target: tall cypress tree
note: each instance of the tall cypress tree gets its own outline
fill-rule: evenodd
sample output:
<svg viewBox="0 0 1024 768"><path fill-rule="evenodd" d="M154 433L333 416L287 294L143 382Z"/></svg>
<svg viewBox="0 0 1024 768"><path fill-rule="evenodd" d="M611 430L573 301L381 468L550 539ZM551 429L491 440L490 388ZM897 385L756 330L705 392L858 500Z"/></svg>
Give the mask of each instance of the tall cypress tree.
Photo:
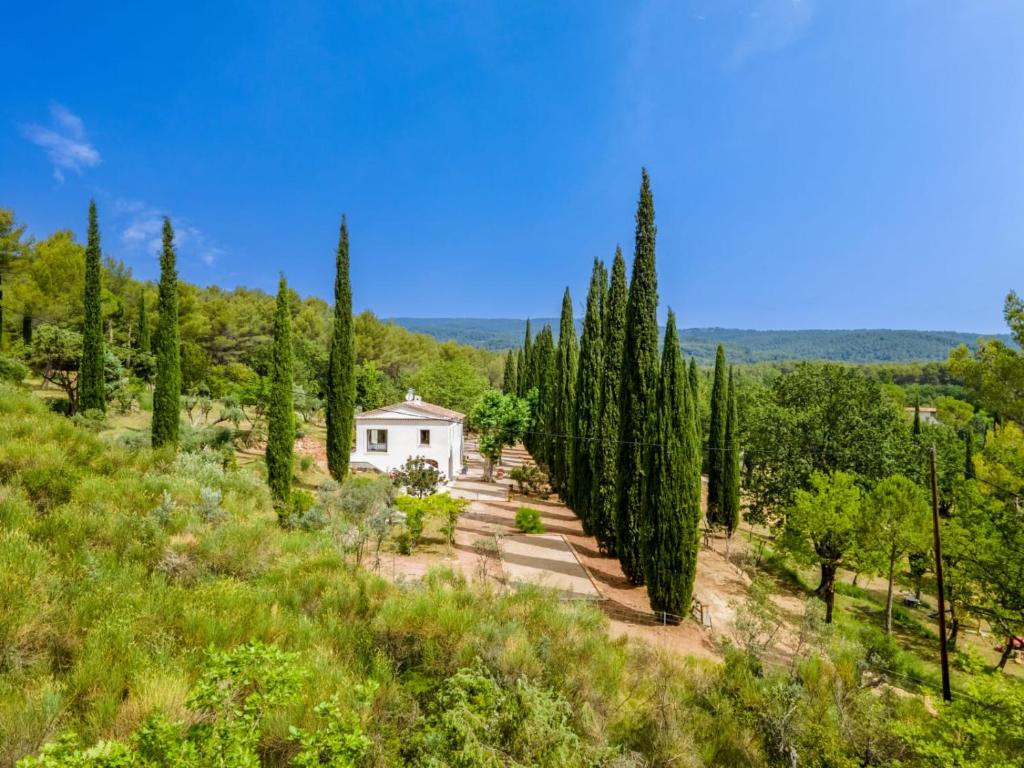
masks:
<svg viewBox="0 0 1024 768"><path fill-rule="evenodd" d="M697 440L698 462L701 469L703 468L703 432L701 416L701 405L699 373L695 357L691 356L689 361L688 372L688 394L690 405L690 410L694 425L694 429Z"/></svg>
<svg viewBox="0 0 1024 768"><path fill-rule="evenodd" d="M524 350L521 348L516 351L516 361L515 394L521 398L525 396L524 390L525 386L526 366L524 354Z"/></svg>
<svg viewBox="0 0 1024 768"><path fill-rule="evenodd" d="M554 424L552 466L555 489L566 504L573 509L573 475L574 409L579 350L574 321L570 291L566 287L563 297L557 353L554 410Z"/></svg>
<svg viewBox="0 0 1024 768"><path fill-rule="evenodd" d="M591 505L596 457L597 432L600 421L600 405L603 337L602 339L602 310L606 288L607 274L603 262L595 258L587 297L583 329L580 346L577 380L572 448L573 489L572 493L573 509L582 521L583 529L588 535L592 532Z"/></svg>
<svg viewBox="0 0 1024 768"><path fill-rule="evenodd" d="M510 349L507 353L504 365L502 389L505 394L516 394L516 389L517 372L516 363L516 359L514 351Z"/></svg>
<svg viewBox="0 0 1024 768"><path fill-rule="evenodd" d="M733 371L730 367L728 383L726 429L725 434L725 450L723 470L722 509L722 522L730 537L738 526L740 518L740 457L738 437L737 407Z"/></svg>
<svg viewBox="0 0 1024 768"><path fill-rule="evenodd" d="M659 364L657 309L658 300L655 255L656 228L653 199L648 174L644 168L636 218L635 249L627 307L622 372L619 452L617 486L616 550L624 573L632 584L643 584L643 532L646 517L647 467L646 449L654 433Z"/></svg>
<svg viewBox="0 0 1024 768"><path fill-rule="evenodd" d="M287 284L283 274L280 279L274 319L272 357L269 375L268 430L266 454L268 485L282 521L288 512L287 505L291 494L295 432L293 397L293 371L290 310Z"/></svg>
<svg viewBox="0 0 1024 768"><path fill-rule="evenodd" d="M336 253L336 275L334 291L334 307L333 330L328 362L325 415L327 431L327 457L330 474L337 481L342 481L348 474L352 440L355 402L355 344L350 276L349 244L346 217L342 215L338 245Z"/></svg>
<svg viewBox="0 0 1024 768"><path fill-rule="evenodd" d="M694 414L698 428L698 437L702 437L700 433L700 396L699 373L697 364L695 359L692 355L689 360L688 373L688 380L693 407Z"/></svg>
<svg viewBox="0 0 1024 768"><path fill-rule="evenodd" d="M106 389L104 373L104 362L105 356L102 324L101 291L101 255L100 238L95 201L89 203L87 244L85 252L84 311L83 343L81 365L79 375L79 402L82 410L96 409L102 411L106 410Z"/></svg>
<svg viewBox="0 0 1024 768"><path fill-rule="evenodd" d="M532 439L533 444L530 450L535 460L546 467L550 474L551 446L550 436L553 431L553 406L555 379L555 353L551 325L545 325L538 334L532 350L533 369L532 380L536 382L537 396Z"/></svg>
<svg viewBox="0 0 1024 768"><path fill-rule="evenodd" d="M536 374L533 357L533 342L531 334L531 322L527 318L525 329L524 340L522 348L523 368L520 375L521 385L521 389L518 393L520 397L526 397L530 389L537 387Z"/></svg>
<svg viewBox="0 0 1024 768"><path fill-rule="evenodd" d="M921 434L920 402L919 400L915 402L913 418L912 434L916 436Z"/></svg>
<svg viewBox="0 0 1024 768"><path fill-rule="evenodd" d="M138 316L138 348L141 353L148 354L151 350L151 339L145 299L145 293L140 291L139 297Z"/></svg>
<svg viewBox="0 0 1024 768"><path fill-rule="evenodd" d="M708 522L713 525L725 525L722 510L724 497L723 492L726 440L726 428L728 401L726 363L724 348L720 343L717 348L711 399L710 426L707 450L708 500Z"/></svg>
<svg viewBox="0 0 1024 768"><path fill-rule="evenodd" d="M169 218L165 217L163 224L163 242L160 260L161 272L159 287L158 321L156 339L156 370L153 399L152 438L153 447L177 444L179 433L181 378L176 260L173 240L174 235Z"/></svg>
<svg viewBox="0 0 1024 768"><path fill-rule="evenodd" d="M700 457L694 425L687 370L682 358L674 314L670 310L666 327L658 393L657 438L651 446L648 457L647 526L645 530L644 569L652 611L670 613L669 620L676 623L688 613L695 574L699 542L698 533L700 514Z"/></svg>
<svg viewBox="0 0 1024 768"><path fill-rule="evenodd" d="M603 336L600 381L601 390L599 422L596 431L591 510L591 529L602 552L615 555L617 492L616 482L619 447L620 396L622 381L622 365L627 301L626 268L621 248L616 247L607 294L604 302L602 328Z"/></svg>

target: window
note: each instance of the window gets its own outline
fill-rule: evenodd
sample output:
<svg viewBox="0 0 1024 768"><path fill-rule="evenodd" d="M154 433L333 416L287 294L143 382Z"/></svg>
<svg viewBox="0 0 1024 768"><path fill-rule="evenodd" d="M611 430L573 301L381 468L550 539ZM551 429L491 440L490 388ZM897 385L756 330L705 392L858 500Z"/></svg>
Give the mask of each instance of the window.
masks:
<svg viewBox="0 0 1024 768"><path fill-rule="evenodd" d="M430 446L430 429L420 429L420 446Z"/></svg>
<svg viewBox="0 0 1024 768"><path fill-rule="evenodd" d="M381 429L367 429L367 452L378 452L387 453L387 441L388 435L387 430Z"/></svg>

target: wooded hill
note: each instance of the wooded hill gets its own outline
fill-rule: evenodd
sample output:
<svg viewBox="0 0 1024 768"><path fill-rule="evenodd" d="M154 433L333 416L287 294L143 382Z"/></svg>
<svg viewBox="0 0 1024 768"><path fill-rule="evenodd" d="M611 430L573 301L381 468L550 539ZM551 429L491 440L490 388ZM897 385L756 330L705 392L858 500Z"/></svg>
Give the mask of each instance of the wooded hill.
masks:
<svg viewBox="0 0 1024 768"><path fill-rule="evenodd" d="M974 349L980 336L1010 342L1009 336L950 331L891 330L887 329L774 331L719 328L689 328L680 330L684 356L694 356L703 365L713 365L717 344L723 344L730 360L739 363L808 359L859 363L945 361L952 350L963 343ZM414 332L427 334L441 341L450 340L491 350L513 349L522 343L525 320L492 318L420 318L396 317L393 322ZM557 329L558 318L533 318L535 328L548 324ZM578 322L578 333L583 331Z"/></svg>

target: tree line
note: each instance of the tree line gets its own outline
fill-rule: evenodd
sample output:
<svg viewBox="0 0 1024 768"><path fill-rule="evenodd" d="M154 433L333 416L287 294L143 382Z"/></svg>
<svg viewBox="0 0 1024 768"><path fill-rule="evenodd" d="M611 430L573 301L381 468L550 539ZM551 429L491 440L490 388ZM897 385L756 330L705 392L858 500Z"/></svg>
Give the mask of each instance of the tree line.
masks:
<svg viewBox="0 0 1024 768"><path fill-rule="evenodd" d="M331 476L339 481L347 477L356 402L356 353L349 266L348 226L343 215L336 255L332 333L326 354L327 364L324 390L328 464ZM283 273L280 279L273 322L265 408L267 416L266 462L268 485L280 515L285 518L291 510L295 431L295 402L294 345L292 337L292 298ZM182 354L177 257L171 220L163 218L156 326L152 344L154 361L152 402L151 443L154 448L178 447L182 405ZM76 408L104 413L107 407L106 353L103 326L103 277L99 223L95 201L89 201L87 241L83 254L81 354L78 360L68 362L78 369L75 378ZM139 352L148 353L150 344L144 293L139 293Z"/></svg>
<svg viewBox="0 0 1024 768"><path fill-rule="evenodd" d="M60 230L40 239L30 238L12 211L0 208L0 353L7 364L21 364L65 390L70 411L80 412L78 378L85 331L85 247L70 230ZM250 415L263 407L270 369L275 296L250 288L202 287L181 279L177 281L182 396L236 402ZM467 413L485 390L501 383L501 355L450 342L445 344L378 318L370 311L354 315L356 406L367 410L400 400L410 386L431 401ZM99 253L101 278L99 297L107 403L117 409L138 407L154 383L159 282L138 280L124 263ZM296 407L323 418L334 311L331 304L317 297L301 297L289 287Z"/></svg>
<svg viewBox="0 0 1024 768"><path fill-rule="evenodd" d="M593 262L581 333L578 337L570 291L565 289L556 344L553 329L546 323L534 337L528 320L522 348L506 353L503 388L532 404L532 417L523 440L536 461L547 471L552 487L581 520L585 531L595 537L602 552L617 557L630 583L647 585L652 607L676 621L689 612L699 544L704 448L701 437L697 361L683 361L675 313L668 309L664 341L659 345L655 210L649 176L643 170L638 201L632 274L627 286L625 260L620 247L616 249L610 271L599 258ZM729 385L724 351L719 347L711 409L713 438L706 449L711 499L708 522L732 533L739 521L739 452L735 389Z"/></svg>

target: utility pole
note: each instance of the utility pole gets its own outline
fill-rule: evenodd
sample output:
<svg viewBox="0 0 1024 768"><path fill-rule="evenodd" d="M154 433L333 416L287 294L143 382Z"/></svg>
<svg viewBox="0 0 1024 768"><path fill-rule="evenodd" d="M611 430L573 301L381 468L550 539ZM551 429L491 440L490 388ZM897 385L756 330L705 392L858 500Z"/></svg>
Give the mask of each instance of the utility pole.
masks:
<svg viewBox="0 0 1024 768"><path fill-rule="evenodd" d="M948 702L952 700L950 684L947 642L945 599L940 534L936 472L936 449L933 443L930 452L930 468L934 546L936 565L936 576L938 596L938 609L941 671L943 699Z"/></svg>

